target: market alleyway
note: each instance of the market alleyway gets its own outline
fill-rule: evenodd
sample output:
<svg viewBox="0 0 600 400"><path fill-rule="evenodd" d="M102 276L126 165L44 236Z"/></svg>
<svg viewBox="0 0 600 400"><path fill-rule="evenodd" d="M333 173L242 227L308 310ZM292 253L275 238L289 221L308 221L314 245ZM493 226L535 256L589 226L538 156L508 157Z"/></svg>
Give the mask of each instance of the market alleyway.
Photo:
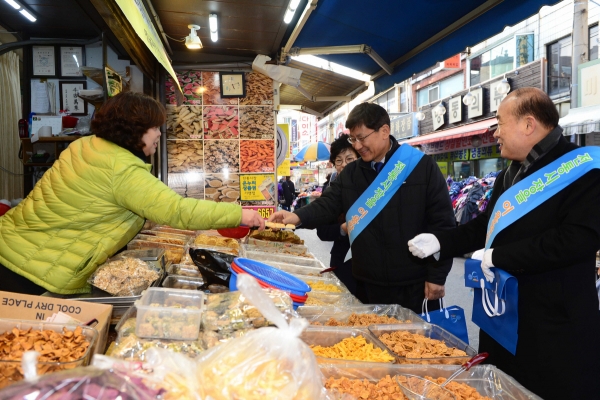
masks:
<svg viewBox="0 0 600 400"><path fill-rule="evenodd" d="M465 310L465 314L469 336L469 342L470 346L477 350L478 348L478 342L479 328L471 322L472 304L472 295L470 289L465 288L464 283L464 258L455 258L452 269L447 279L446 286L446 294L445 301L447 306L456 305L461 307ZM302 238L309 249L325 266L329 266L332 242L324 242L319 239L315 230L299 229L296 232L298 236Z"/></svg>

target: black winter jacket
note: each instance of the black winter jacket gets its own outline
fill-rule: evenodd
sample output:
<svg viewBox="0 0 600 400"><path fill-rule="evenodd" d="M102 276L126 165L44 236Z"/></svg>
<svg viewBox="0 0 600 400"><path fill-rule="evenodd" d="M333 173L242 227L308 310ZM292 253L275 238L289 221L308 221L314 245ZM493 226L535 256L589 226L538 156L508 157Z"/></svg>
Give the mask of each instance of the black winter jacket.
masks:
<svg viewBox="0 0 600 400"><path fill-rule="evenodd" d="M422 260L412 256L408 249L407 242L419 233L448 229L456 226L445 180L436 164L429 156L425 155L385 207L355 240L352 246L352 272L357 279L373 284L384 286L397 286L413 284L426 281L443 286L452 265L452 260L437 262L432 257ZM351 206L375 179L377 172L371 168L371 164L360 159L347 165L321 196L310 204L295 211L302 223L302 228L311 228L336 222L339 215L346 213ZM390 139L393 143L391 150L386 155L386 164L394 152L400 147L396 140Z"/></svg>
<svg viewBox="0 0 600 400"><path fill-rule="evenodd" d="M595 286L595 255L600 246L600 170L592 170L496 235L491 247L493 264L517 277L519 298L519 337L515 357L481 330L479 351L486 351L491 354L487 361L513 377L527 388L545 399L585 399L600 398L600 318L598 298ZM485 213L452 231L436 232L441 245L441 258L461 255L484 247L489 218L500 195L506 190L504 184L505 169L496 179L493 193ZM532 164L523 179L576 147L562 136L556 145L545 155Z"/></svg>

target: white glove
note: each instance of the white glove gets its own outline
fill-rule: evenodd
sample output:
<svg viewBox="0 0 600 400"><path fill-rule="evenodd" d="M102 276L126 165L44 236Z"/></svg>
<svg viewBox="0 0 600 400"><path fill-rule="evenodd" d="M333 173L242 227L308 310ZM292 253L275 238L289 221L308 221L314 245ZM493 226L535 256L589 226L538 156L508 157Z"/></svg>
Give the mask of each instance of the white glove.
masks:
<svg viewBox="0 0 600 400"><path fill-rule="evenodd" d="M409 251L415 256L420 258L424 258L439 252L440 250L440 244L437 238L432 234L419 234L409 241L408 242Z"/></svg>
<svg viewBox="0 0 600 400"><path fill-rule="evenodd" d="M483 257L481 263L481 268L484 274L487 281L491 283L494 281L494 276L495 278L494 272L490 270L490 268L494 268L494 266L492 262L492 255L493 249L489 249L484 252Z"/></svg>
<svg viewBox="0 0 600 400"><path fill-rule="evenodd" d="M485 249L481 249L472 253L471 258L472 259L481 261L482 260L484 255Z"/></svg>

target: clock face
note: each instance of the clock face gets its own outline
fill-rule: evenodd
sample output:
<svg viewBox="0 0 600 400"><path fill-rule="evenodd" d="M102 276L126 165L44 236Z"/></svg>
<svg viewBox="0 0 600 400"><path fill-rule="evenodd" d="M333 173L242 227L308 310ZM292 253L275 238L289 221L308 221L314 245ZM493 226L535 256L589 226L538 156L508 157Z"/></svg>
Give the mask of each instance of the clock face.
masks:
<svg viewBox="0 0 600 400"><path fill-rule="evenodd" d="M223 73L221 76L221 84L222 92L221 94L224 98L225 96L232 97L244 97L245 95L244 79L243 74L230 74Z"/></svg>

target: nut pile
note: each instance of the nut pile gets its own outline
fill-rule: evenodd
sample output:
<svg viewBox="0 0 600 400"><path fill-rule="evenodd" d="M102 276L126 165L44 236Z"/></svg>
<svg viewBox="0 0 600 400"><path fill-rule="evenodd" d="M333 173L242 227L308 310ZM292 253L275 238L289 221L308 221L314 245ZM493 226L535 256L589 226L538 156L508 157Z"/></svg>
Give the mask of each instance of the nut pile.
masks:
<svg viewBox="0 0 600 400"><path fill-rule="evenodd" d="M233 140L215 140L213 141L207 141L205 148L205 164L206 172L213 173L222 173L226 169L230 172L239 172L239 141Z"/></svg>
<svg viewBox="0 0 600 400"><path fill-rule="evenodd" d="M113 295L126 295L139 294L144 289L150 286L150 284L159 278L159 274L141 260L133 258L125 258L109 262L100 266L92 277L90 283L95 286Z"/></svg>
<svg viewBox="0 0 600 400"><path fill-rule="evenodd" d="M274 142L267 140L242 140L240 143L240 168L241 172L274 172Z"/></svg>
<svg viewBox="0 0 600 400"><path fill-rule="evenodd" d="M202 106L177 106L169 105L166 107L167 111L167 119L166 123L167 129L167 139L201 139L203 134L202 119Z"/></svg>
<svg viewBox="0 0 600 400"><path fill-rule="evenodd" d="M271 106L242 106L240 109L240 130L242 139L274 139L274 113Z"/></svg>
<svg viewBox="0 0 600 400"><path fill-rule="evenodd" d="M240 105L269 105L273 104L273 80L257 72L253 72L245 74L246 84L246 97L240 99Z"/></svg>
<svg viewBox="0 0 600 400"><path fill-rule="evenodd" d="M203 172L203 145L202 141L196 140L167 140L168 166L168 173L185 172L192 171Z"/></svg>
<svg viewBox="0 0 600 400"><path fill-rule="evenodd" d="M75 368L83 363L82 358L91 344L83 333L82 328L78 326L73 332L63 327L62 333L51 330L38 331L31 328L24 330L15 328L0 335L0 360L5 361L16 361L12 363L0 363L0 388L23 379L22 370L20 361L24 351L35 350L41 354L38 360L38 374L44 374L62 370Z"/></svg>
<svg viewBox="0 0 600 400"><path fill-rule="evenodd" d="M218 72L203 72L202 74L204 86L205 90L203 94L203 99L204 105L238 105L238 98L221 98L220 91L220 78Z"/></svg>
<svg viewBox="0 0 600 400"><path fill-rule="evenodd" d="M239 176L230 173L226 179L223 175L206 174L205 199L220 202L237 202L240 196L239 185Z"/></svg>
<svg viewBox="0 0 600 400"><path fill-rule="evenodd" d="M203 115L204 117L204 139L230 139L239 137L238 126L238 108L235 106L205 106Z"/></svg>

